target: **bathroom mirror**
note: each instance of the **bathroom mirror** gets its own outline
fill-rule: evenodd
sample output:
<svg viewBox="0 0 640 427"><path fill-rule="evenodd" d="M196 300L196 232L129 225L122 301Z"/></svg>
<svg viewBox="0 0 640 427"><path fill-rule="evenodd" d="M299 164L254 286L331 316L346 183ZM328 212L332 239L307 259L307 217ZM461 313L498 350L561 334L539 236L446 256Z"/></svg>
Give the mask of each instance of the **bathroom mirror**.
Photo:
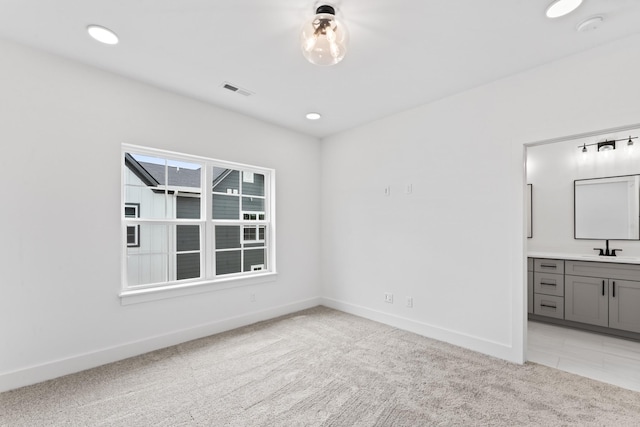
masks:
<svg viewBox="0 0 640 427"><path fill-rule="evenodd" d="M639 191L640 175L623 176L578 180L574 180L574 239L640 240L640 195Z"/></svg>

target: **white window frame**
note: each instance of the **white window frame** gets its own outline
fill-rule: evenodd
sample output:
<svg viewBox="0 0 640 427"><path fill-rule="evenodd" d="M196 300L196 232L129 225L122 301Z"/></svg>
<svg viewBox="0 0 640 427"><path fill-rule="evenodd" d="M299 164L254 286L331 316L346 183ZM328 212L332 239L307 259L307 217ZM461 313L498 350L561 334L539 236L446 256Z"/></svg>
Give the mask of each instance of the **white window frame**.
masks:
<svg viewBox="0 0 640 427"><path fill-rule="evenodd" d="M275 281L277 276L275 245L276 234L275 207L275 170L267 168L249 165L128 144L122 144L121 157L122 166L121 187L122 241L121 281L122 285L120 295L122 304L130 304L249 285ZM125 200L126 175L128 168L124 163L125 153L129 153L187 162L201 164L201 210L200 219L166 219L132 218L125 216L124 206L132 204ZM127 282L127 227L143 224L174 225L188 224L200 226L200 278L176 280L140 285L129 286ZM240 218L236 220L212 220L212 201L213 195L211 174L213 167L216 167L240 171L240 190L231 194L240 198L245 197L257 197L265 200L265 210L257 213L266 215L264 220L244 220L244 211L240 211ZM215 267L215 254L221 250L215 250L215 225L231 225L239 227L240 233L241 266L244 265L244 251L254 249L264 249L266 268L262 265L260 270L228 274L216 276ZM242 194L243 172L264 175L264 196L250 196ZM243 241L244 226L265 226L265 240ZM245 248L244 243L264 243L264 248ZM177 187L174 194L185 189ZM258 238L260 232L256 230Z"/></svg>

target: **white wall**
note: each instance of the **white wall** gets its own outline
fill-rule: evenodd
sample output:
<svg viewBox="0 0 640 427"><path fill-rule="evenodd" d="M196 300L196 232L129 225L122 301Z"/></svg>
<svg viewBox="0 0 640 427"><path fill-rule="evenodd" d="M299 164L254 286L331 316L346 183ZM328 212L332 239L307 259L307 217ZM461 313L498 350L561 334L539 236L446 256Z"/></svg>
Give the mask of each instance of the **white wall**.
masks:
<svg viewBox="0 0 640 427"><path fill-rule="evenodd" d="M437 102L407 111L332 137L322 143L322 287L325 304L520 363L523 359L523 338L525 326L524 259L524 143L639 122L640 106L633 97L640 89L637 73L640 58L637 54L640 36L634 36ZM395 298L393 305L384 302L383 293L392 292ZM407 295L413 297L414 308L404 307ZM407 183L413 186L412 194L402 194ZM391 186L391 196L384 196L384 186Z"/></svg>
<svg viewBox="0 0 640 427"><path fill-rule="evenodd" d="M547 252L577 254L597 254L593 247L604 247L604 242L596 240L574 240L574 180L622 175L640 174L640 145L636 142L630 151L625 142L618 142L616 150L604 153L595 152L595 147L588 147L589 151L584 155L578 147L583 144L591 144L605 140L615 140L627 138L631 135L640 136L640 129L631 129L624 131L610 132L548 144L534 146L527 149L527 182L533 184L533 213L532 217L533 233L532 238L528 240L528 250L535 252ZM611 247L624 249L620 255L640 257L640 241L619 241L611 241Z"/></svg>
<svg viewBox="0 0 640 427"><path fill-rule="evenodd" d="M318 304L319 286L319 199L314 195L319 189L320 141L277 127L8 42L0 41L0 109L2 153L0 171L3 192L0 269L0 391L115 360L123 357ZM118 297L120 288L121 146L123 142L272 168L277 172L278 277L275 282L152 302L122 306ZM256 302L250 302L249 293L256 293Z"/></svg>

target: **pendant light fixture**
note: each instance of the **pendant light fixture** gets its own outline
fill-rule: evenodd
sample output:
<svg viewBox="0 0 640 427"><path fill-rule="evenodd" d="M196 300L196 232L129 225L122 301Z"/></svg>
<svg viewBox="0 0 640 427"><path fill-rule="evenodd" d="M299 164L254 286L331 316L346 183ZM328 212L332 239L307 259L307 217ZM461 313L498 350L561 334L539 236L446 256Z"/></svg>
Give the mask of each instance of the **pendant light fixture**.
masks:
<svg viewBox="0 0 640 427"><path fill-rule="evenodd" d="M306 59L313 64L324 66L334 65L340 62L345 56L348 40L348 31L342 22L336 19L334 6L326 5L321 5L316 10L316 14L311 20L304 24L301 34L302 52Z"/></svg>

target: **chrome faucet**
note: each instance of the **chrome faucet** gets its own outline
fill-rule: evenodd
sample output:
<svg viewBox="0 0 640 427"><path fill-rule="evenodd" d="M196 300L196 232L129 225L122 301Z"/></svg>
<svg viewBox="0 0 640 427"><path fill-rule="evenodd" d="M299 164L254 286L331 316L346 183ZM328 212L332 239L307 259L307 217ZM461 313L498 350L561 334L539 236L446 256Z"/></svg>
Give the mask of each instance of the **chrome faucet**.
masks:
<svg viewBox="0 0 640 427"><path fill-rule="evenodd" d="M605 249L599 248L594 248L594 250L599 250L599 256L616 256L616 251L622 251L622 249L609 249L609 240L606 240L606 247Z"/></svg>

